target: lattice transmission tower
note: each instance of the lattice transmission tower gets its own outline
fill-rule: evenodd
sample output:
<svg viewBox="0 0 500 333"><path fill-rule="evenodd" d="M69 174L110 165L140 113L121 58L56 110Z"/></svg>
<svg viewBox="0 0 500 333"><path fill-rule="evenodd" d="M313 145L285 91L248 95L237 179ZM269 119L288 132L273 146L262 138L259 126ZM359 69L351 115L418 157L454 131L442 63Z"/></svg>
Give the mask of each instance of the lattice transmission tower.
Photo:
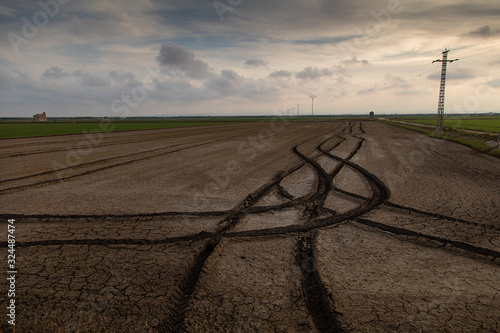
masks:
<svg viewBox="0 0 500 333"><path fill-rule="evenodd" d="M447 47L442 53L442 59L435 60L433 63L438 62L442 62L441 79L439 97L438 105L437 118L437 123L436 132L443 133L444 104L445 96L445 87L446 75L447 63L451 63L459 59L448 60L447 58L449 50Z"/></svg>

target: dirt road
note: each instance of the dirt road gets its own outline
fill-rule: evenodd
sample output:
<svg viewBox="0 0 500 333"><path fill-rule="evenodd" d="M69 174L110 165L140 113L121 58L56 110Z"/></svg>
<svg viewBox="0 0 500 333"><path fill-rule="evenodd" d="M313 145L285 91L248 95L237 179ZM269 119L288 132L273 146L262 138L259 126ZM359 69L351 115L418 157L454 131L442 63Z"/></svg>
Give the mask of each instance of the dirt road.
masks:
<svg viewBox="0 0 500 333"><path fill-rule="evenodd" d="M17 331L62 332L490 332L500 331L500 191L500 160L465 147L378 122L289 122L278 119L267 122L190 128L24 139L1 140L0 213L4 231L8 219L16 219ZM1 284L0 294L7 294L8 284ZM7 260L7 241L0 245ZM10 327L3 318L1 332Z"/></svg>

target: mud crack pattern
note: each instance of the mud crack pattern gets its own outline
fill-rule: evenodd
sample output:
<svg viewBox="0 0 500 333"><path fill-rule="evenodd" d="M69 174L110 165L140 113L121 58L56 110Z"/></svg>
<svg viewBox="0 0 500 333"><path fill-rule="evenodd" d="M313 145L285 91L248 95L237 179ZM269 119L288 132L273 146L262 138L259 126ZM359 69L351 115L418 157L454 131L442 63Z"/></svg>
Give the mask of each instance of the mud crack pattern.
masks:
<svg viewBox="0 0 500 333"><path fill-rule="evenodd" d="M272 131L264 124L249 124L207 129L139 132L132 134L108 134L76 163L63 163L78 137L48 138L42 147L30 145L29 139L1 141L0 155L16 169L5 171L0 182L0 195L6 204L1 211L2 222L15 217L18 224L18 325L26 331L105 332L344 332L499 331L500 315L498 279L500 256L499 194L500 166L496 158L475 153L464 147L379 123L343 122L285 123L280 131ZM36 169L27 166L26 162L46 157ZM467 158L456 160L457 151ZM1 330L9 330L3 321Z"/></svg>

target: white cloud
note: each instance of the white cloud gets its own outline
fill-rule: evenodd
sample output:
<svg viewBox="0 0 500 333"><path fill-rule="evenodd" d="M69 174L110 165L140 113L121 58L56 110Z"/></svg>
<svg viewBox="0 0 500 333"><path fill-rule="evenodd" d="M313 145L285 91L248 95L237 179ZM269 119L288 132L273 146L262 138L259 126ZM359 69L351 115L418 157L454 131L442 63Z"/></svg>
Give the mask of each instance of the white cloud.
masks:
<svg viewBox="0 0 500 333"><path fill-rule="evenodd" d="M354 112L372 105L383 105L406 113L432 106L433 111L440 78L439 65L432 69L431 61L440 58L442 47L451 46L450 56L461 58L460 52L468 52L470 56L460 61L457 67L449 66L448 78L454 82L447 98L453 98L453 91L472 91L476 81L497 83L486 76L500 77L495 39L499 29L497 19L500 12L500 4L486 0L471 3L464 0L448 0L441 2L400 0L403 10L382 23L370 12L379 13L388 9L388 0L293 1L285 6L278 0L242 2L231 12L226 12L222 24L211 3L179 0L137 0L126 4L115 0L69 1L27 44L20 45L20 54L13 53L7 38L0 39L0 94L2 115L24 113L29 116L42 105L65 114L71 112L93 115L108 109L112 101L140 86L150 67L162 67L155 79L158 85L134 111L139 115L154 112L159 103L179 106L178 113L205 110L204 105L224 105L235 113L255 110L265 113L272 109L270 102L306 105L308 94L318 94L314 111L332 113L332 100L343 104L339 112ZM0 5L0 30L22 33L22 17L31 18L40 8L37 3L22 0ZM396 95L415 96L412 103L401 102ZM493 96L487 101L492 105L500 103L500 96ZM68 108L68 105L88 105L81 108ZM387 73L393 76L385 86Z"/></svg>

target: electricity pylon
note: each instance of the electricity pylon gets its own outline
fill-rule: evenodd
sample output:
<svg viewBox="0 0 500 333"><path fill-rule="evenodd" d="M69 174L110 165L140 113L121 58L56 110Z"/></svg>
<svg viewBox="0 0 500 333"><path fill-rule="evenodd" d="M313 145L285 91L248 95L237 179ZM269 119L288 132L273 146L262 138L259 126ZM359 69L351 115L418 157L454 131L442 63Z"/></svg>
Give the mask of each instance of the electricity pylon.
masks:
<svg viewBox="0 0 500 333"><path fill-rule="evenodd" d="M300 105L302 105L298 103L297 106L297 116L300 116Z"/></svg>
<svg viewBox="0 0 500 333"><path fill-rule="evenodd" d="M442 59L433 61L433 63L438 62L442 62L441 79L439 97L438 105L437 118L437 123L436 132L442 133L443 131L444 105L445 95L445 89L446 73L447 63L452 63L450 62L458 61L458 59L450 60L447 59L448 53L450 50L446 47L442 54Z"/></svg>
<svg viewBox="0 0 500 333"><path fill-rule="evenodd" d="M312 96L308 96L311 98L312 102L312 108L311 110L313 116L314 114L314 99L318 97L314 95L310 95Z"/></svg>

